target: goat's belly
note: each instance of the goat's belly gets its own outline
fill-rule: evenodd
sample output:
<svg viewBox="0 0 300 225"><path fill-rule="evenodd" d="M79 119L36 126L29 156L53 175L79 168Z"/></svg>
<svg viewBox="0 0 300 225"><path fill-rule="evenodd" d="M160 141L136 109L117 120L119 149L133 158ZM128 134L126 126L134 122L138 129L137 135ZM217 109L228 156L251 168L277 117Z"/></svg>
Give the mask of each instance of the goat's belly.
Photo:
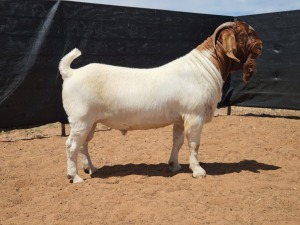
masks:
<svg viewBox="0 0 300 225"><path fill-rule="evenodd" d="M122 114L124 115L116 115L109 117L105 119L100 119L99 122L113 129L122 130L139 130L152 129L167 126L171 124L177 123L181 123L179 116L170 116L166 117L161 115L154 116L156 115L138 114L132 114L126 115Z"/></svg>
<svg viewBox="0 0 300 225"><path fill-rule="evenodd" d="M113 129L120 130L140 130L153 129L167 126L171 124L173 123L145 123L141 124L135 123L125 123L121 121L119 123L116 121L99 121L103 124Z"/></svg>

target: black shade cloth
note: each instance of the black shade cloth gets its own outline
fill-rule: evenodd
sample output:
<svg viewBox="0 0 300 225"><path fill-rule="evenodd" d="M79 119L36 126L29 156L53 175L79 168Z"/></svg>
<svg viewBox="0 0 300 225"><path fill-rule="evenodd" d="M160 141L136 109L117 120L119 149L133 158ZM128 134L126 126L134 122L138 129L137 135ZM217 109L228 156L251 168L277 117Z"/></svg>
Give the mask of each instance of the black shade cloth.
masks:
<svg viewBox="0 0 300 225"><path fill-rule="evenodd" d="M239 74L233 74L231 82L231 86L234 90L230 100L230 105L270 108L278 108L300 110L300 21L300 11L294 11L282 12L249 16L242 16L235 19L244 21L253 26L260 36L263 41L263 55L257 59L257 69L256 73L251 81L248 85L244 85Z"/></svg>
<svg viewBox="0 0 300 225"><path fill-rule="evenodd" d="M300 109L299 97L300 91L299 61L300 39L300 11L287 12L247 16L235 18L226 16L221 16L124 7L64 1L59 2L34 0L29 1L17 0L0 0L0 41L1 47L0 56L0 128L7 129L29 126L36 126L59 121L67 124L67 117L63 109L61 96L62 86L62 79L58 70L58 65L61 58L76 46L84 54L74 62L73 67L79 67L92 62L96 62L129 67L148 68L161 65L186 54L212 34L215 28L224 22L238 19L251 24L259 33L264 43L263 56L257 60L257 73L249 84L245 86L241 79L241 74L233 74L224 87L224 95L219 107L231 105L251 106L277 108Z"/></svg>

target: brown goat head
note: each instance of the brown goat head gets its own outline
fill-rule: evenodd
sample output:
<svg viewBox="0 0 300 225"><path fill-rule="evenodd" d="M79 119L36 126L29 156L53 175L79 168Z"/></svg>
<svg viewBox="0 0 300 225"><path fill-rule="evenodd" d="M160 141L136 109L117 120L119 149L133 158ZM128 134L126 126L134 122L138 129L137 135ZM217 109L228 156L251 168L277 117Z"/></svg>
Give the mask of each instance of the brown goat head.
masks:
<svg viewBox="0 0 300 225"><path fill-rule="evenodd" d="M226 55L230 61L229 67L223 75L227 79L228 73L239 70L243 70L243 79L246 84L250 80L254 73L256 64L255 61L256 57L262 54L262 42L257 32L250 26L243 22L237 21L235 22L228 22L221 25L217 28L212 36L213 44L214 47L218 53L216 54L218 58ZM219 52L225 53L223 55ZM226 59L220 59L223 61Z"/></svg>

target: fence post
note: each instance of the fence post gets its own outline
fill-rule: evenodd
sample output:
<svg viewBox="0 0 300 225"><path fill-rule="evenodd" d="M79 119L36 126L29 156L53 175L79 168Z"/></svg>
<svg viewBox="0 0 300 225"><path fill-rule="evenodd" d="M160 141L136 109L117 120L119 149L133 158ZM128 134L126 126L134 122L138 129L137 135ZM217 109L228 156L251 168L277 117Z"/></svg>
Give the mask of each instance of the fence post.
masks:
<svg viewBox="0 0 300 225"><path fill-rule="evenodd" d="M65 124L61 123L61 136L66 136Z"/></svg>
<svg viewBox="0 0 300 225"><path fill-rule="evenodd" d="M231 106L228 106L227 109L227 115L231 115Z"/></svg>

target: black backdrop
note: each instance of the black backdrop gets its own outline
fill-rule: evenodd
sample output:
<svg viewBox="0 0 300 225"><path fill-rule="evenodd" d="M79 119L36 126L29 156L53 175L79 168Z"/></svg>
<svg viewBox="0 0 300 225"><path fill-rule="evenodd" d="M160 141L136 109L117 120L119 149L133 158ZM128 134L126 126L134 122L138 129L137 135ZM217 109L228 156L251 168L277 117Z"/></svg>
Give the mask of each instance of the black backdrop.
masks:
<svg viewBox="0 0 300 225"><path fill-rule="evenodd" d="M236 105L277 108L300 109L299 96L299 55L296 51L300 49L300 29L299 25L300 11L266 14L240 17L236 18L225 16L198 14L102 5L73 2L6 0L0 0L0 42L2 49L0 55L0 128L12 128L39 125L59 121L68 122L62 106L61 93L62 80L58 70L58 64L61 58L72 49L76 47L82 51L83 55L75 61L74 67L79 67L91 62L98 62L124 66L146 68L161 65L187 53L212 34L217 26L226 21L241 20L251 24L259 33L264 43L263 56L258 60L257 73L249 84L245 86L242 81L240 74L233 74L226 86L223 100L219 106Z"/></svg>
<svg viewBox="0 0 300 225"><path fill-rule="evenodd" d="M263 41L263 55L257 59L257 71L250 83L246 86L242 83L241 76L233 74L231 77L232 81L231 86L234 90L230 100L231 105L271 108L279 108L300 110L300 10L293 11L273 13L249 16L242 16L235 19L245 21L256 29Z"/></svg>

